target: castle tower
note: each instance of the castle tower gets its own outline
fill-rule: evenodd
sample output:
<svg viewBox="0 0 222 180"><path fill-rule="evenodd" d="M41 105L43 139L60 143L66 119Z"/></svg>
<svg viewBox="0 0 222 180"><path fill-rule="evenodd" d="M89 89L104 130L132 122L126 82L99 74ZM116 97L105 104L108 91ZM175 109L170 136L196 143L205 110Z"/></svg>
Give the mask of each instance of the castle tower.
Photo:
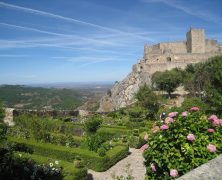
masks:
<svg viewBox="0 0 222 180"><path fill-rule="evenodd" d="M187 39L187 52L190 53L205 53L205 33L204 29L196 29L190 28L190 32L189 30L186 35Z"/></svg>

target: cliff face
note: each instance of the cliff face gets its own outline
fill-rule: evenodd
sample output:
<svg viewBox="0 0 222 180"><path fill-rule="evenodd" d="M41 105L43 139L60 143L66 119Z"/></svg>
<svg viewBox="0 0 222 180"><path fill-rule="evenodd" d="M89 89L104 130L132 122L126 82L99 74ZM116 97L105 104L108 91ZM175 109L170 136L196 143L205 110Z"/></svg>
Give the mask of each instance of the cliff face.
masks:
<svg viewBox="0 0 222 180"><path fill-rule="evenodd" d="M177 67L182 69L186 67L187 64L192 64L205 61L210 58L217 55L222 55L222 47L214 40L205 40L205 35L203 30L196 30L192 29L188 32L187 41L177 42L161 43L151 46L145 45L144 50L144 58L140 60L137 64L133 65L133 69L131 73L121 82L115 84L109 93L101 99L100 103L100 107L97 111L104 112L112 111L131 104L135 102L135 94L139 89L140 86L144 84L151 85L151 75L157 71L163 71L172 69ZM201 51L199 51L199 47L202 47Z"/></svg>
<svg viewBox="0 0 222 180"><path fill-rule="evenodd" d="M149 72L145 72L141 71L137 68L137 65L134 65L133 71L129 74L128 75L124 80L120 82L115 84L109 93L101 99L100 103L100 107L98 111L102 112L106 112L111 111L118 109L122 107L126 107L126 106L131 104L135 102L135 97L134 99L135 94L139 89L140 86L145 83L150 84L150 76Z"/></svg>

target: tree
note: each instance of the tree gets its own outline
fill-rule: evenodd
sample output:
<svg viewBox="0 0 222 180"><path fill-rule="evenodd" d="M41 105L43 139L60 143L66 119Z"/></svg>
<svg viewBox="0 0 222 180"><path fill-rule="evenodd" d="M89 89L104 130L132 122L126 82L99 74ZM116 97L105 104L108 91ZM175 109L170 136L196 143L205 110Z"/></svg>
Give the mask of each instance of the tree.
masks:
<svg viewBox="0 0 222 180"><path fill-rule="evenodd" d="M135 97L138 101L138 104L145 108L149 110L149 114L151 118L157 118L155 117L157 112L158 112L160 105L159 101L159 97L152 91L152 89L145 84L146 85L141 86L139 90L135 95Z"/></svg>
<svg viewBox="0 0 222 180"><path fill-rule="evenodd" d="M183 80L182 75L182 71L179 69L174 69L169 71L167 70L163 72L159 72L159 71L154 73L151 80L152 80L152 85L158 90L166 91L168 94L169 98L171 97L171 93L175 91L177 87L181 84Z"/></svg>
<svg viewBox="0 0 222 180"><path fill-rule="evenodd" d="M5 113L5 111L3 107L3 103L1 101L0 103L0 121L3 120Z"/></svg>
<svg viewBox="0 0 222 180"><path fill-rule="evenodd" d="M204 88L205 96L204 98L207 103L211 106L213 110L220 114L222 114L222 56L218 56L214 58L213 58L209 61L205 63L203 72L204 71L208 76L208 81L205 83Z"/></svg>
<svg viewBox="0 0 222 180"><path fill-rule="evenodd" d="M96 132L100 127L102 123L102 120L99 118L101 117L95 116L93 117L87 121L86 120L84 128L85 130L88 134L92 134L96 133Z"/></svg>

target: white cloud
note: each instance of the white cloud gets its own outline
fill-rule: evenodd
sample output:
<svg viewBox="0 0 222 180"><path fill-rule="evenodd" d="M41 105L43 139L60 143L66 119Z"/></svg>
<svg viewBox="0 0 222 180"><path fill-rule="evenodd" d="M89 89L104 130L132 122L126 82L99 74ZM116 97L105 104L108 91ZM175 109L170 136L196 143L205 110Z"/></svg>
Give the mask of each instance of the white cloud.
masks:
<svg viewBox="0 0 222 180"><path fill-rule="evenodd" d="M59 15L47 12L34 9L24 7L11 4L2 2L0 2L0 7L2 7L7 8L24 12L34 14L51 18L53 18L66 21L66 22L70 22L72 23L84 25L96 28L97 29L99 29L112 32L121 34L122 35L135 37L139 39L144 39L144 37L136 34L135 32L128 32L117 29L112 28L100 25L93 23L88 22L76 19L68 17L66 17ZM156 40L150 39L150 41L154 41Z"/></svg>
<svg viewBox="0 0 222 180"><path fill-rule="evenodd" d="M173 0L142 0L143 2L152 3L163 3L169 6L182 11L186 13L187 14L197 17L201 19L209 22L213 22L217 24L222 24L222 18L212 13L207 10L200 9L194 8L190 6L188 6L183 3L184 4L179 3L179 1Z"/></svg>

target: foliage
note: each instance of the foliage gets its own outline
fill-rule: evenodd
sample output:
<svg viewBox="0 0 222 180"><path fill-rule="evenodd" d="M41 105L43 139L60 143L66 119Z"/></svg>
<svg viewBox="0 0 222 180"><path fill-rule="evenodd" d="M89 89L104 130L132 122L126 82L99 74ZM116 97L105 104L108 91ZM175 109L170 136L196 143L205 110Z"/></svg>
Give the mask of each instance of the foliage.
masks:
<svg viewBox="0 0 222 180"><path fill-rule="evenodd" d="M13 154L13 159L18 162L16 162L16 164L21 166L20 173L25 171L29 169L29 174L33 172L32 170L34 170L34 172L38 170L43 170L46 175L47 176L42 178L42 179L50 179L50 177L46 177L49 176L51 175L53 179L73 179L86 179L87 173L87 169L85 168L75 168L72 163L67 162L62 160L59 160L38 155L33 154L29 154L21 152L17 152ZM37 176L36 178L37 173L33 173L35 174L35 179L41 178Z"/></svg>
<svg viewBox="0 0 222 180"><path fill-rule="evenodd" d="M173 122L161 127L159 131L154 134L150 135L148 142L148 148L144 154L146 161L148 179L169 179L171 178L169 174L170 170L175 169L179 172L179 175L182 175L206 162L215 157L222 152L222 146L221 141L222 135L220 126L214 126L201 111L194 111L194 110L187 113L183 113L184 115L179 114L175 117ZM210 143L216 146L217 150L216 152L212 153L208 151L207 147ZM195 136L195 140L192 141L188 140L188 135L191 134ZM208 129L214 129L216 132L209 132ZM153 169L152 167L156 167Z"/></svg>
<svg viewBox="0 0 222 180"><path fill-rule="evenodd" d="M3 141L7 139L6 138L5 136L7 131L7 127L4 123L0 121L0 143L2 144Z"/></svg>
<svg viewBox="0 0 222 180"><path fill-rule="evenodd" d="M145 84L146 85L141 86L139 90L135 95L136 99L138 100L138 104L148 110L150 112L148 112L150 117L153 118L155 117L155 115L157 112L159 108L159 99L157 95Z"/></svg>
<svg viewBox="0 0 222 180"><path fill-rule="evenodd" d="M5 111L3 107L3 103L1 101L0 104L0 121L3 120L3 119L5 115Z"/></svg>
<svg viewBox="0 0 222 180"><path fill-rule="evenodd" d="M69 162L73 162L73 161L76 157L80 157L83 161L85 166L92 169L96 171L102 171L106 170L120 160L126 156L128 152L128 147L122 145L116 146L107 152L106 156L102 157L101 157L96 153L85 149L75 148L71 148L62 146L58 146L47 143L43 143L37 142L33 140L27 140L19 138L12 137L8 137L9 141L13 143L26 145L28 147L32 148L34 153L38 155L47 156L51 158L54 158L64 160Z"/></svg>
<svg viewBox="0 0 222 180"><path fill-rule="evenodd" d="M97 152L98 148L101 148L99 147L103 144L101 143L104 143L106 139L102 136L99 134L92 134L85 137L85 142L87 147L90 151L94 151Z"/></svg>
<svg viewBox="0 0 222 180"><path fill-rule="evenodd" d="M207 72L209 75L209 82L204 89L206 93L205 101L211 106L214 111L219 113L222 114L221 108L222 106L222 67L222 56L220 56L212 59L208 62L206 62L205 67L206 70L204 71Z"/></svg>
<svg viewBox="0 0 222 180"><path fill-rule="evenodd" d="M86 132L90 134L92 133L96 133L96 132L100 127L102 123L102 120L97 116L95 116L85 122L85 124L84 128Z"/></svg>
<svg viewBox="0 0 222 180"><path fill-rule="evenodd" d="M104 147L100 147L98 150L98 152L99 156L104 157L106 155L106 151L107 151Z"/></svg>
<svg viewBox="0 0 222 180"><path fill-rule="evenodd" d="M177 87L181 84L183 79L182 76L182 71L179 69L175 68L175 69L169 71L167 70L163 72L158 72L160 71L155 72L152 76L152 83L154 87L158 90L166 91L168 93L169 97L171 97L171 93L175 91Z"/></svg>
<svg viewBox="0 0 222 180"><path fill-rule="evenodd" d="M84 125L70 122L64 122L60 120L56 119L47 118L43 118L35 116L23 115L19 115L21 116L14 117L14 119L16 126L21 128L20 130L30 135L31 134L33 135L35 139L41 139L41 137L43 137L46 132L49 133L62 133L68 135L70 135L81 136L83 132L83 126Z"/></svg>
<svg viewBox="0 0 222 180"><path fill-rule="evenodd" d="M1 167L0 178L3 179L55 179L59 180L62 179L61 168L59 167L53 166L55 167L51 167L49 163L45 164L39 164L35 162L31 159L23 157L19 157L23 155L20 153L12 156L7 163L7 165Z"/></svg>
<svg viewBox="0 0 222 180"><path fill-rule="evenodd" d="M0 86L0 100L4 102L7 106L14 106L18 104L22 105L22 108L31 109L41 109L45 107L50 107L50 108L59 110L60 109L74 109L80 105L82 104L83 100L82 96L85 95L85 91L83 95L80 90L79 91L71 89L55 89L43 88L33 87L14 85L3 85L5 86Z"/></svg>
<svg viewBox="0 0 222 180"><path fill-rule="evenodd" d="M191 108L189 107L195 106L200 107L200 110L204 112L209 109L208 105L201 100L201 98L195 97L188 98L187 96L182 104L181 109L185 110L189 110Z"/></svg>

